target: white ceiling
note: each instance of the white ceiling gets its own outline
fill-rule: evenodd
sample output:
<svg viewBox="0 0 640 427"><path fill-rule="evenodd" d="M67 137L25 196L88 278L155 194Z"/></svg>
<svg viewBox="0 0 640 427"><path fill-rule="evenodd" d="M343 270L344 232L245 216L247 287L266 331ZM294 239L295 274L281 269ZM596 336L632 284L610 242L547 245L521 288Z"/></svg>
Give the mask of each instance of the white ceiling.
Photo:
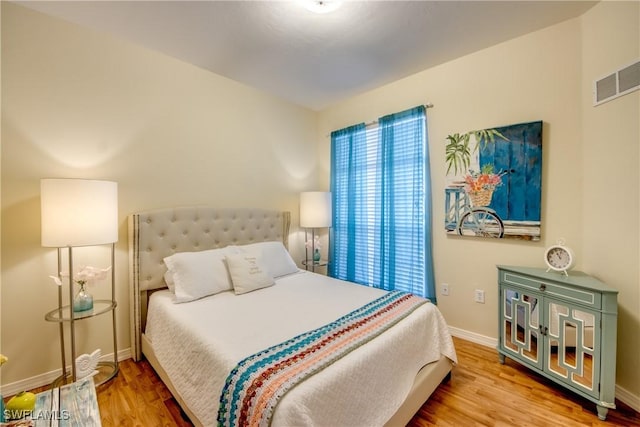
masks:
<svg viewBox="0 0 640 427"><path fill-rule="evenodd" d="M337 11L321 15L306 10L298 1L18 1L24 6L131 41L315 110L320 110L344 99L472 52L580 15L596 3L592 1L345 1Z"/></svg>

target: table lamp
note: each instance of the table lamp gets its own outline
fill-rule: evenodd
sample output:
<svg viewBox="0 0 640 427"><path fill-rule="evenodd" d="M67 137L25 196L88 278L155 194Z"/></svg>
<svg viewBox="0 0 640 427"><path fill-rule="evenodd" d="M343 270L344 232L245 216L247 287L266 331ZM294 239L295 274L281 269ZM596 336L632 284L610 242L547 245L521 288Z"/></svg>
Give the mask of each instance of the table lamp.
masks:
<svg viewBox="0 0 640 427"><path fill-rule="evenodd" d="M300 226L305 229L305 248L307 247L307 229L311 229L312 239L312 258L310 261L306 249L305 250L305 263L312 262L312 265L316 265L319 261L319 251L316 247L316 237L315 230L318 228L327 228L332 226L332 215L331 192L324 192L314 191L312 192L302 192L300 195Z"/></svg>

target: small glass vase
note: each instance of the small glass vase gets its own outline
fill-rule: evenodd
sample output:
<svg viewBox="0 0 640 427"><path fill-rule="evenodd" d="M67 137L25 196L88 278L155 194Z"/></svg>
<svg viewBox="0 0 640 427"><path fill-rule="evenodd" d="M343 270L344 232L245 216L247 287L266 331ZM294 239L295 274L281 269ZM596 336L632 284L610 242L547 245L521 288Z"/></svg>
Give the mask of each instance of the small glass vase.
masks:
<svg viewBox="0 0 640 427"><path fill-rule="evenodd" d="M320 252L318 248L316 248L313 254L313 261L315 262L319 262L321 258L321 256Z"/></svg>
<svg viewBox="0 0 640 427"><path fill-rule="evenodd" d="M85 285L80 283L80 289L74 298L73 305L73 311L77 313L88 311L93 309L93 298L85 289Z"/></svg>

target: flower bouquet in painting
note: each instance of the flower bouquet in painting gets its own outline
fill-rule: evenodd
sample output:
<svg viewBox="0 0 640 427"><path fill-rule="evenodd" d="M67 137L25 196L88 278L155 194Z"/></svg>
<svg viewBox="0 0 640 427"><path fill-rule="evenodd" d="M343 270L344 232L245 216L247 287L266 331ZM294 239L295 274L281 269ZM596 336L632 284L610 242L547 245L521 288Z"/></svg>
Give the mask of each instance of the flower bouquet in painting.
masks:
<svg viewBox="0 0 640 427"><path fill-rule="evenodd" d="M464 179L465 183L464 187L466 192L469 197L472 206L487 206L490 204L495 188L502 185L502 177L506 172L495 173L493 165L489 164L483 166L480 172L474 172L471 169Z"/></svg>

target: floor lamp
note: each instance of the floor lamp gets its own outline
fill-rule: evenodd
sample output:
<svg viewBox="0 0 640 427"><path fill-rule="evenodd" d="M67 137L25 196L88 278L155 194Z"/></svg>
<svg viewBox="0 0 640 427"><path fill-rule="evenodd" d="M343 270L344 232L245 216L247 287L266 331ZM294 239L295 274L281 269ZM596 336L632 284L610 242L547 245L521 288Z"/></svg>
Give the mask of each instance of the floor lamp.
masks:
<svg viewBox="0 0 640 427"><path fill-rule="evenodd" d="M72 364L71 381L77 381L75 330L75 321L81 318L92 316L112 311L114 357L113 370L105 381L116 375L118 369L115 306L115 259L114 250L118 237L118 219L117 182L77 179L41 179L41 243L43 247L57 247L58 263L57 270L58 280L62 282L62 252L64 248L68 251L69 293L69 306L63 306L62 286L58 286L58 308L44 316L47 321L59 322L59 329L61 345L62 373L61 382L66 382L67 377L64 336L64 323L68 323L70 330ZM74 281L73 248L85 246L103 245L111 244L111 300L100 300L100 305L89 313L82 314L74 313L73 305L74 295Z"/></svg>
<svg viewBox="0 0 640 427"><path fill-rule="evenodd" d="M306 268L310 262L314 272L316 266L327 265L315 257L316 251L316 228L327 228L332 226L332 217L331 192L315 192L304 192L300 194L300 226L305 229L305 260L304 264ZM308 229L311 229L312 243L312 254L310 259L307 250L308 248L306 244L308 236Z"/></svg>

